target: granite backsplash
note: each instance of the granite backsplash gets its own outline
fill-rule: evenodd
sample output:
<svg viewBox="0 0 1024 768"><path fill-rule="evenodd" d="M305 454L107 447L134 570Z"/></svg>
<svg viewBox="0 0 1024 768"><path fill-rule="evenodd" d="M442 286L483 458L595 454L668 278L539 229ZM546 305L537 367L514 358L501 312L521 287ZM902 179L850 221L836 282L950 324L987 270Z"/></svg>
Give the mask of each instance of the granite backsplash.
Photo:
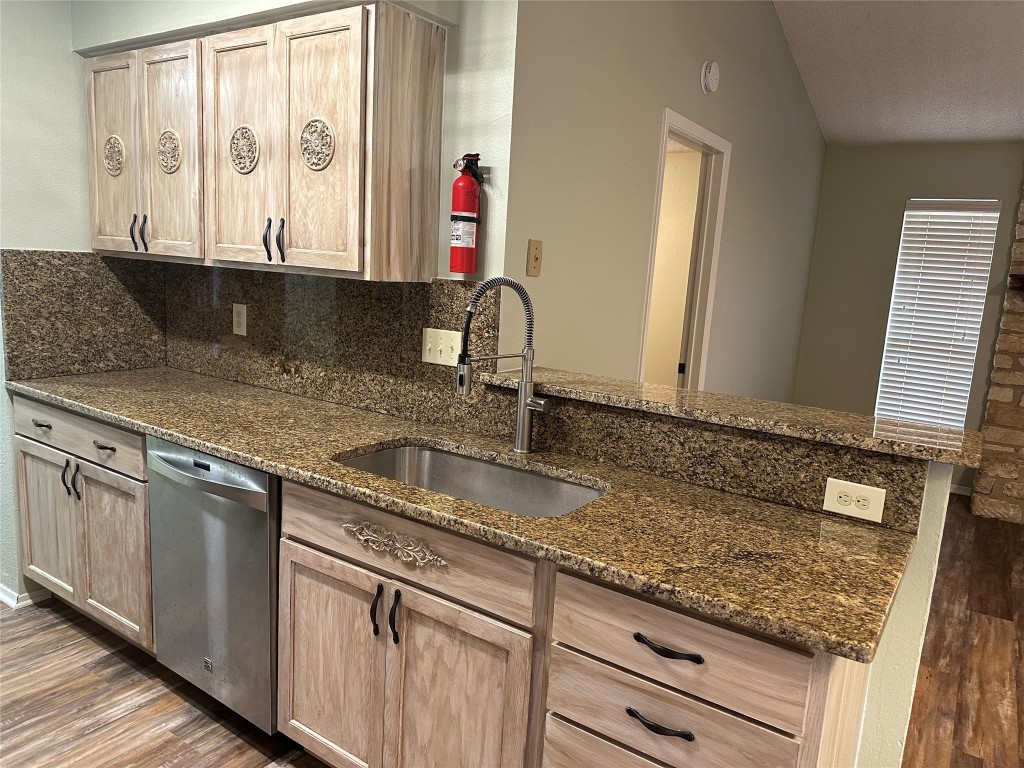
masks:
<svg viewBox="0 0 1024 768"><path fill-rule="evenodd" d="M88 253L5 251L1 253L8 376L14 380L165 365L256 386L511 440L514 421L515 391L479 385L468 398L454 394L453 369L420 361L422 327L460 330L473 283L443 280L407 284L367 282L293 274L107 258ZM758 499L820 512L826 478L831 476L888 488L884 526L916 532L928 462L556 397L553 409L538 419L535 447L612 463ZM497 351L498 299L493 294L483 301L474 320L472 347L478 353ZM231 325L233 303L247 305L247 336L233 335Z"/></svg>
<svg viewBox="0 0 1024 768"><path fill-rule="evenodd" d="M93 253L54 251L2 250L0 256L2 280L7 376L14 380L163 366L166 360L165 328L166 324L164 265L160 263L101 257Z"/></svg>

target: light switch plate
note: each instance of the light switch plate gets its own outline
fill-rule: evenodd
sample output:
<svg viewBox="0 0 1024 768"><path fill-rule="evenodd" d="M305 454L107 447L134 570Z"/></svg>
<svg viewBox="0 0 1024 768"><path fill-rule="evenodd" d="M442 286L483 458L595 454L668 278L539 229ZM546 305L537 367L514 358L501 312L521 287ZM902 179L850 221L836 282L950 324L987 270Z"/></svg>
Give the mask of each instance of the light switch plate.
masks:
<svg viewBox="0 0 1024 768"><path fill-rule="evenodd" d="M234 303L232 306L232 330L235 335L246 336L247 332L247 305Z"/></svg>
<svg viewBox="0 0 1024 768"><path fill-rule="evenodd" d="M878 523L882 518L886 493L885 489L840 480L829 477L827 481L823 509L831 512Z"/></svg>
<svg viewBox="0 0 1024 768"><path fill-rule="evenodd" d="M530 239L528 242L528 252L526 272L526 276L540 276L543 250L543 244L541 240Z"/></svg>
<svg viewBox="0 0 1024 768"><path fill-rule="evenodd" d="M425 362L455 367L460 349L462 336L461 332L429 328L423 328L421 360Z"/></svg>

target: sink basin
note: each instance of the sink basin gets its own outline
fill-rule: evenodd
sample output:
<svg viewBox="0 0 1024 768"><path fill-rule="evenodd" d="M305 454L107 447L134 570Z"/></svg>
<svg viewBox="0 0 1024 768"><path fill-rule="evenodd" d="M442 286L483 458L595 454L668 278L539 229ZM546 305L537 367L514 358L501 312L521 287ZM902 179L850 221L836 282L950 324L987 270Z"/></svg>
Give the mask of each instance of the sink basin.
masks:
<svg viewBox="0 0 1024 768"><path fill-rule="evenodd" d="M429 447L404 446L379 451L338 461L346 466L365 471L418 487L516 514L535 517L557 517L568 513L603 495L603 491L579 484L488 461Z"/></svg>

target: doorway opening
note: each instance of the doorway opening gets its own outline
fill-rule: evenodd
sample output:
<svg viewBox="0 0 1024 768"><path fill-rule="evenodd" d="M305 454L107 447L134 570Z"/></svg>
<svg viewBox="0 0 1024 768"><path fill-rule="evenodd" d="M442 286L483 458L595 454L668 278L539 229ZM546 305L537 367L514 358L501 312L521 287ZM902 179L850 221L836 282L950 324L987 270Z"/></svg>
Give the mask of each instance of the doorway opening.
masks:
<svg viewBox="0 0 1024 768"><path fill-rule="evenodd" d="M661 157L649 269L643 340L639 378L641 382L693 389L704 389L711 312L731 144L667 108L662 130Z"/></svg>

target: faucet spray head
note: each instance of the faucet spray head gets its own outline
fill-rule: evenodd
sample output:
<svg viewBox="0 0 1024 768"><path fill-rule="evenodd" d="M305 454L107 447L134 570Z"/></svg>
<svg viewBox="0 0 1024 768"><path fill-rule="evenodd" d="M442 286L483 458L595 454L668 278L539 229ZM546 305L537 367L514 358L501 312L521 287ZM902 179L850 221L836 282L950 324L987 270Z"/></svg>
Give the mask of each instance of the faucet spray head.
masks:
<svg viewBox="0 0 1024 768"><path fill-rule="evenodd" d="M471 394L472 388L472 363L468 355L460 354L457 365L457 376L456 393L459 395L467 395Z"/></svg>

